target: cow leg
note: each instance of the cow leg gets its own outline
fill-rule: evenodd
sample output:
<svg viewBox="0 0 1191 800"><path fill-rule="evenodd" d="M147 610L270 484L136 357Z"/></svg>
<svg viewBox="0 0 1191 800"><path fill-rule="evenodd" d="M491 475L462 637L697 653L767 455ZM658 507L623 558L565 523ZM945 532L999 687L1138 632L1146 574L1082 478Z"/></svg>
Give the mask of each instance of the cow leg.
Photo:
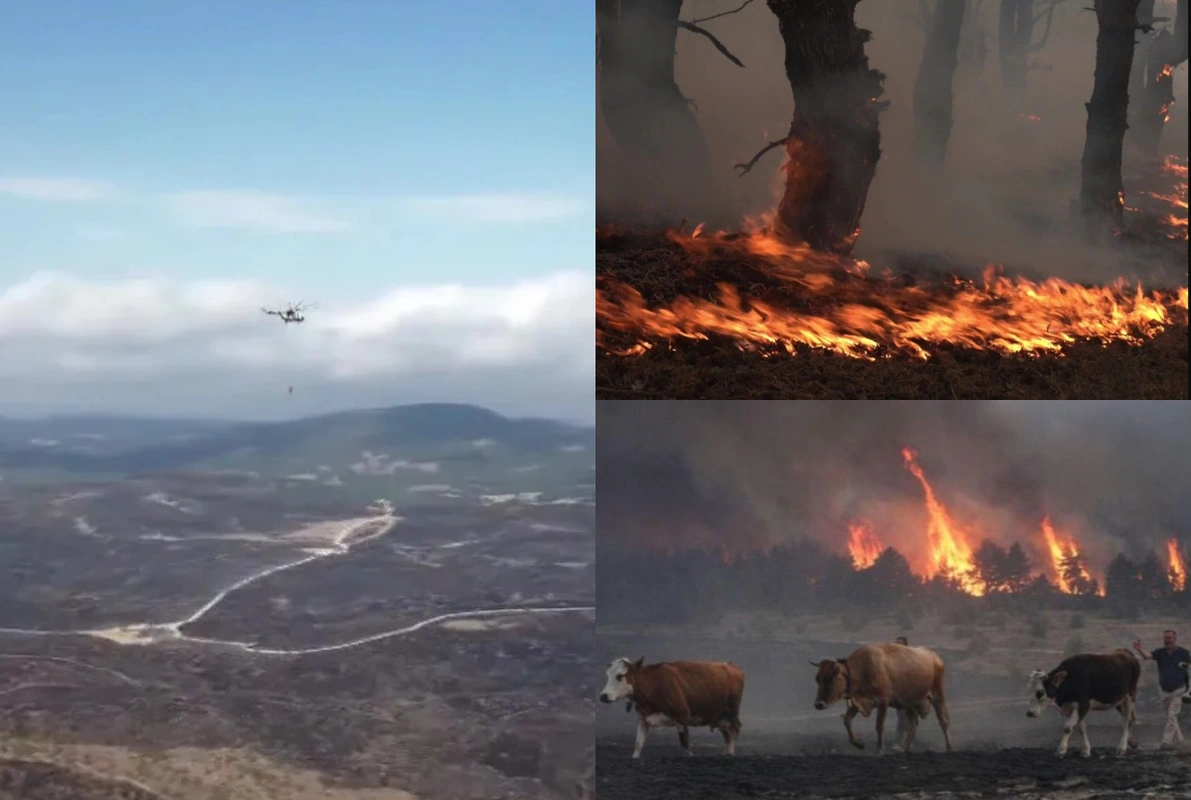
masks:
<svg viewBox="0 0 1191 800"><path fill-rule="evenodd" d="M1121 714L1126 724L1126 730L1125 735L1127 748L1137 749L1137 744L1132 734L1132 729L1136 722L1135 715L1131 708L1132 704L1131 702L1128 707L1124 701L1115 707L1117 711Z"/></svg>
<svg viewBox="0 0 1191 800"><path fill-rule="evenodd" d="M725 753L730 756L734 755L735 741L737 733L731 722L727 722L720 725L720 730L725 742Z"/></svg>
<svg viewBox="0 0 1191 800"><path fill-rule="evenodd" d="M895 746L904 749L904 741L907 734L909 713L906 709L896 709L897 724L895 742Z"/></svg>
<svg viewBox="0 0 1191 800"><path fill-rule="evenodd" d="M856 706L849 704L844 716L844 722L849 741L854 746L859 749L863 749L864 745L854 734L852 726L853 721L858 712Z"/></svg>
<svg viewBox="0 0 1191 800"><path fill-rule="evenodd" d="M1081 756L1085 758L1090 758L1091 754L1091 745L1087 735L1086 722L1086 718L1082 718L1079 723L1079 728L1082 738L1083 744L1081 750Z"/></svg>
<svg viewBox="0 0 1191 800"><path fill-rule="evenodd" d="M909 752L911 746L914 740L919 722L916 712L907 714L907 722L906 729L902 745L903 752Z"/></svg>
<svg viewBox="0 0 1191 800"><path fill-rule="evenodd" d="M1124 720L1124 725L1121 738L1118 744L1116 752L1118 756L1124 755L1130 746L1137 747L1132 735L1132 727L1134 720L1134 715L1133 702L1131 697L1127 696L1117 707Z"/></svg>
<svg viewBox="0 0 1191 800"><path fill-rule="evenodd" d="M1057 753L1058 757L1062 758L1066 756L1071 735L1075 728L1082 722L1090 707L1090 703L1086 702L1081 702L1076 709L1069 717L1064 726Z"/></svg>
<svg viewBox="0 0 1191 800"><path fill-rule="evenodd" d="M686 725L678 724L678 733L680 744L686 755L691 756L693 753L690 747L690 742L689 729Z"/></svg>
<svg viewBox="0 0 1191 800"><path fill-rule="evenodd" d="M636 735L635 747L632 758L639 759L649 730L649 723L643 718L639 718Z"/></svg>
<svg viewBox="0 0 1191 800"><path fill-rule="evenodd" d="M880 755L885 753L884 744L884 726L888 708L884 703L877 705L876 727L877 745L877 753Z"/></svg>
<svg viewBox="0 0 1191 800"><path fill-rule="evenodd" d="M947 708L945 698L941 691L936 694L932 694L929 699L934 709L944 736L946 752L952 752L952 742L949 731L950 721L949 712Z"/></svg>

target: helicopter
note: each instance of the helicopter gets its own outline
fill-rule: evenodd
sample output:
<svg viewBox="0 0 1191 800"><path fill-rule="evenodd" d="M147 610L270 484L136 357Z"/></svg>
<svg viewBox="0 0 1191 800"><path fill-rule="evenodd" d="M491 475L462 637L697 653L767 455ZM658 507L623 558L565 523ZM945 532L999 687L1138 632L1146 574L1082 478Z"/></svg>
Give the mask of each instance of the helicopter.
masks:
<svg viewBox="0 0 1191 800"><path fill-rule="evenodd" d="M305 321L304 311L314 306L299 302L290 304L285 309L273 310L262 307L261 311L267 315L278 316L285 324L294 323L301 323Z"/></svg>

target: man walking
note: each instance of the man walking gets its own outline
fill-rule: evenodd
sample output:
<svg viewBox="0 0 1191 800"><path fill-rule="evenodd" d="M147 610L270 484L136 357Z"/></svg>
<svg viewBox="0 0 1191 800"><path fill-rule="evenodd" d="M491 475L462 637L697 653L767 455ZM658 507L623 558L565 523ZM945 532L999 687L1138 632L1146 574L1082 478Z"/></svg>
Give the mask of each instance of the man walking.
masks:
<svg viewBox="0 0 1191 800"><path fill-rule="evenodd" d="M1191 653L1185 648L1177 646L1177 638L1174 630L1166 630L1163 634L1163 647L1148 653L1142 650L1140 639L1133 643L1134 648L1143 659L1155 661L1158 668L1159 694L1165 712L1166 720L1160 747L1167 749L1174 747L1176 742L1183 742L1184 738L1179 726L1178 717L1182 704L1182 695L1186 692L1185 676L1179 664L1191 662Z"/></svg>

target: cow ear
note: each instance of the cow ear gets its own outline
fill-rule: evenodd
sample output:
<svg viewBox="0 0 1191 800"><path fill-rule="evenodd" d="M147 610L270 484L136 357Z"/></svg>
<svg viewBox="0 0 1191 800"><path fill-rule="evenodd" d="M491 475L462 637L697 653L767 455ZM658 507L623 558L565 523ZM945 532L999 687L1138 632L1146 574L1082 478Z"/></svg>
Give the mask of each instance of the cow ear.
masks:
<svg viewBox="0 0 1191 800"><path fill-rule="evenodd" d="M1065 670L1061 670L1053 675L1051 679L1051 684L1056 688L1061 685L1061 684L1067 676L1067 672Z"/></svg>
<svg viewBox="0 0 1191 800"><path fill-rule="evenodd" d="M632 664L635 669L640 669L643 665L644 657L640 657L637 661Z"/></svg>

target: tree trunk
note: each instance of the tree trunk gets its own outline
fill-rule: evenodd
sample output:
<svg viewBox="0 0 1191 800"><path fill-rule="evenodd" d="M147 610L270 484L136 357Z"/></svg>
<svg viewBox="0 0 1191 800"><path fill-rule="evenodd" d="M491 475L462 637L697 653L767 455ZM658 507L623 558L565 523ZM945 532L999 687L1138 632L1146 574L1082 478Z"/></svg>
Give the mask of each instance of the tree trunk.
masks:
<svg viewBox="0 0 1191 800"><path fill-rule="evenodd" d="M705 197L711 168L707 144L687 98L681 94L674 77L675 47L682 0L597 0L597 28L599 36L599 70L601 107L606 125L622 153L621 176L633 184L627 192L647 208L664 215L680 198Z"/></svg>
<svg viewBox="0 0 1191 800"><path fill-rule="evenodd" d="M1149 38L1144 35L1136 41L1133 65L1131 69L1130 84L1130 108L1129 125L1131 130L1136 128L1136 110L1139 106L1138 101L1146 84L1145 57L1145 50L1149 43ZM1141 0L1137 12L1138 26L1147 26L1153 24L1155 6L1156 0Z"/></svg>
<svg viewBox="0 0 1191 800"><path fill-rule="evenodd" d="M879 113L888 104L879 102L884 75L870 67L863 47L872 34L856 27L854 16L858 0L766 0L771 11L776 15L785 47L785 69L796 105L787 141L786 187L774 222L774 233L787 241L802 242L818 250L850 255L859 231L859 223L880 155Z"/></svg>
<svg viewBox="0 0 1191 800"><path fill-rule="evenodd" d="M1086 104L1088 116L1085 147L1082 160L1080 210L1089 231L1101 231L1121 225L1123 216L1124 198L1122 176L1122 156L1124 136L1127 127L1128 89L1134 49L1134 34L1139 0L1095 0L1094 7L1098 24L1094 86L1090 102Z"/></svg>
<svg viewBox="0 0 1191 800"><path fill-rule="evenodd" d="M1157 156L1161 137L1170 107L1174 103L1173 82L1173 69L1188 59L1188 0L1178 0L1173 32L1165 28L1145 40L1145 44L1137 48L1140 61L1133 68L1134 77L1131 83L1130 148L1145 156ZM1145 0L1139 15L1139 22L1145 24L1153 21L1153 0ZM1149 16L1145 16L1145 5L1149 6Z"/></svg>
<svg viewBox="0 0 1191 800"><path fill-rule="evenodd" d="M945 160L946 148L952 127L953 95L953 82L958 60L960 37L966 0L940 0L929 22L923 55L913 94L914 123L910 150L917 160L928 167L941 168Z"/></svg>
<svg viewBox="0 0 1191 800"><path fill-rule="evenodd" d="M1033 36L1034 20L1033 0L1001 0L999 15L998 48L1001 69L1003 90L1013 113L1019 113L1024 101L1027 83L1028 60Z"/></svg>

